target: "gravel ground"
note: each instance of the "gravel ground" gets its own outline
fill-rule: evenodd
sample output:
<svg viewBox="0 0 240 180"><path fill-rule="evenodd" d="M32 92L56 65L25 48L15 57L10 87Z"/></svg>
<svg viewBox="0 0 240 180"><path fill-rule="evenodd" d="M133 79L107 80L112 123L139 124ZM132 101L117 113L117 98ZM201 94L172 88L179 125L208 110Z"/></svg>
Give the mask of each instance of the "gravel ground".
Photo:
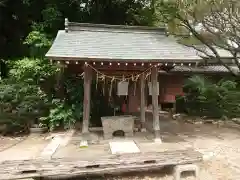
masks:
<svg viewBox="0 0 240 180"><path fill-rule="evenodd" d="M23 141L26 137L10 137L0 136L0 152L1 152L16 145L17 144Z"/></svg>
<svg viewBox="0 0 240 180"><path fill-rule="evenodd" d="M203 154L206 159L203 163L199 164L200 168L200 180L240 180L240 130L236 130L223 128L216 128L213 126L201 125L203 126L187 125L189 126L184 125L182 126L177 125L175 130L175 126L171 126L171 130L173 130L175 134L174 137L177 136L184 139L190 145ZM90 177L86 178L89 180L153 180L173 180L172 171L170 170L166 170L156 173L157 172L147 173L137 173L111 177L96 178ZM182 180L195 180L195 178L191 175L182 178ZM0 148L1 146L1 142L3 142L0 137ZM79 180L82 178L77 178Z"/></svg>
<svg viewBox="0 0 240 180"><path fill-rule="evenodd" d="M236 176L232 176L237 172L235 172L220 160L214 159L215 160L207 161L205 162L200 165L200 180L240 180ZM136 173L134 174L124 176L112 177L107 178L107 180L174 180L171 169L166 171L163 171L159 173L153 172L155 173L142 174L138 174L136 177ZM193 174L183 174L182 178L180 179L185 180L195 180L195 178Z"/></svg>

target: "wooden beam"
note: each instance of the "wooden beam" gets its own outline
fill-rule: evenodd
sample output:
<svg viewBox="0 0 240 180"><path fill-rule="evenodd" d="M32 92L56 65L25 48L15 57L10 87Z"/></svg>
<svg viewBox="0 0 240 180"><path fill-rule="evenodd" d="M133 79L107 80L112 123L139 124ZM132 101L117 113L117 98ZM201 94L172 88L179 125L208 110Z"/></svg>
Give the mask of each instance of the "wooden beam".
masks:
<svg viewBox="0 0 240 180"><path fill-rule="evenodd" d="M160 128L159 115L158 98L158 94L157 90L160 89L156 86L158 85L157 81L158 71L157 67L153 67L151 73L152 92L152 100L153 116L153 127L155 134L155 140L157 141L161 141L160 136Z"/></svg>
<svg viewBox="0 0 240 180"><path fill-rule="evenodd" d="M87 133L89 132L89 128L90 112L91 95L91 87L92 75L92 71L90 67L86 66L84 68L84 96L83 119L82 133Z"/></svg>
<svg viewBox="0 0 240 180"><path fill-rule="evenodd" d="M144 132L146 131L145 118L145 74L143 73L140 78L140 90L141 94L140 101L141 101L140 104L141 102L140 106L140 110L141 124L141 131Z"/></svg>

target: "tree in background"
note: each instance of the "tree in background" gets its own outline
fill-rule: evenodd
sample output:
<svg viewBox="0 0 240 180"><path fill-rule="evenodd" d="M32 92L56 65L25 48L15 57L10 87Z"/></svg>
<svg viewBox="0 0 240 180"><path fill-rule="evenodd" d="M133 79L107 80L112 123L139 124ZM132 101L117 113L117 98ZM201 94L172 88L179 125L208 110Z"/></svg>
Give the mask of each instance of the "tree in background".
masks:
<svg viewBox="0 0 240 180"><path fill-rule="evenodd" d="M26 37L32 30L32 24L37 25L42 28L43 31L52 38L55 37L57 31L64 28L64 18L69 18L70 21L90 23L115 24L142 25L152 25L152 19L151 0L100 0L90 0L92 1L84 0L48 0L44 1L30 0L23 0L19 1L11 0L3 0L0 5L0 47L3 53L2 56L6 59L29 55L28 52L27 46L24 46L23 42Z"/></svg>
<svg viewBox="0 0 240 180"><path fill-rule="evenodd" d="M184 44L192 47L198 51L200 56L209 61L214 60L226 67L234 75L239 76L240 64L239 60L240 46L240 1L236 0L168 0L170 1L159 0L157 3L157 11L158 15L168 26L169 33L179 38ZM231 68L233 63L237 68Z"/></svg>
<svg viewBox="0 0 240 180"><path fill-rule="evenodd" d="M45 55L44 51L39 52L37 48L28 45L32 38L40 40L43 39L46 44L56 36L57 31L60 29L64 29L64 19L68 17L70 21L89 23L114 24L139 25L154 25L153 7L153 0L90 0L47 0L43 1L31 0L22 0L18 1L14 0L0 0L0 45L1 53L0 60L1 76L6 77L8 73L6 62L13 59L17 59L28 56L32 56L33 49L43 56ZM43 44L39 44L36 40L36 45L42 46ZM28 37L27 41L24 40Z"/></svg>

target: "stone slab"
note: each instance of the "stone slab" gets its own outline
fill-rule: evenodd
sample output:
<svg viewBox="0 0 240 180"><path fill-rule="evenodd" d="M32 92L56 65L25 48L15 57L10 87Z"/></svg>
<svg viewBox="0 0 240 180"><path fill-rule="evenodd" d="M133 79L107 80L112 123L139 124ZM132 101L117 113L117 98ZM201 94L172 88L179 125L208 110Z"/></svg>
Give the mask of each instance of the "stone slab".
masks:
<svg viewBox="0 0 240 180"><path fill-rule="evenodd" d="M112 154L117 154L132 153L139 153L140 151L140 150L134 141L111 141L113 142L109 142L110 147Z"/></svg>

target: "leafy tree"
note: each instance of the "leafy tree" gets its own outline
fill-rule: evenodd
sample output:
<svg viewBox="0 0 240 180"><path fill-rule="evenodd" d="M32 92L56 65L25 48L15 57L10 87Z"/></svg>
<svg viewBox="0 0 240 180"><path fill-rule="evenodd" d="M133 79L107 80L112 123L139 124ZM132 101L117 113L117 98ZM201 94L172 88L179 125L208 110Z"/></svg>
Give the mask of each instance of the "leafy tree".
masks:
<svg viewBox="0 0 240 180"><path fill-rule="evenodd" d="M240 30L240 25L239 21L240 17L240 5L239 1L235 0L207 0L203 1L199 0L172 0L168 1L160 0L158 2L158 14L164 22L168 24L170 34L180 38L181 40L185 40L185 44L196 49L203 58L207 60L207 62L215 61L223 65L233 74L239 76L239 72L240 64L238 59L240 51ZM239 68L237 72L231 67L232 63Z"/></svg>
<svg viewBox="0 0 240 180"><path fill-rule="evenodd" d="M154 25L153 7L150 3L154 0L124 0L126 1L118 0L93 0L89 1L85 0L49 0L45 1L29 0L22 0L18 1L14 0L2 0L0 6L0 43L1 55L0 59L4 59L1 62L1 76L7 77L7 69L6 62L12 59L20 59L26 56L30 56L39 57L39 55L43 56L47 48L46 44L50 44L50 42L55 36L58 30L64 28L64 18L69 18L69 20L79 22L110 24L146 25ZM31 45L28 43L35 43Z"/></svg>
<svg viewBox="0 0 240 180"><path fill-rule="evenodd" d="M24 44L28 45L30 52L30 56L33 57L42 57L42 59L45 55L45 54L52 44L52 42L51 38L48 37L46 33L44 33L44 27L42 24L38 24L34 23L32 26L32 31L29 33L24 42Z"/></svg>
<svg viewBox="0 0 240 180"><path fill-rule="evenodd" d="M44 59L24 58L23 59L15 61L13 61L9 63L11 68L10 72L10 76L9 78L14 80L16 82L24 82L30 84L36 85L40 85L41 82L48 80L56 74L59 70L57 67L50 64L49 60L45 59Z"/></svg>

